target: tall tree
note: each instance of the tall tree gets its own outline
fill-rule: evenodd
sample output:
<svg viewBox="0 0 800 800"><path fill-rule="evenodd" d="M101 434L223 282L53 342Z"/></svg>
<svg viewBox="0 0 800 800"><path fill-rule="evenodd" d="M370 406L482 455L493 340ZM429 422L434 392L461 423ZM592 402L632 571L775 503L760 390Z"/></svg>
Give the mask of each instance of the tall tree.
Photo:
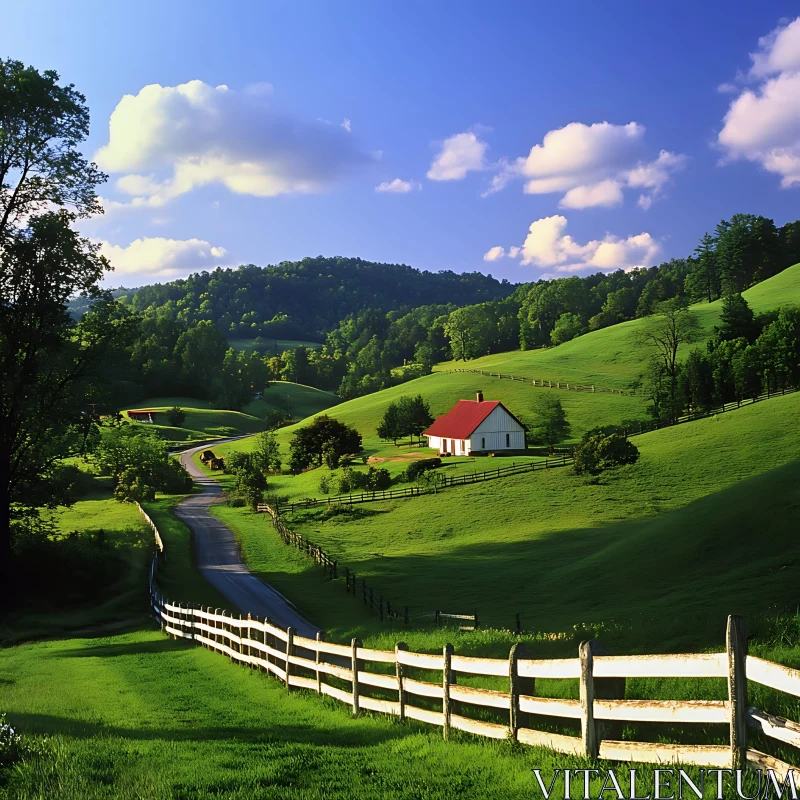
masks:
<svg viewBox="0 0 800 800"><path fill-rule="evenodd" d="M686 290L691 300L696 301L705 300L710 303L719 297L720 287L717 265L716 246L716 239L707 232L702 238L694 252L695 260L695 268L686 276Z"/></svg>
<svg viewBox="0 0 800 800"><path fill-rule="evenodd" d="M89 116L84 97L71 86L61 86L56 72L41 73L19 62L0 59L0 603L10 605L12 599L11 536L12 510L36 504L27 488L39 487L60 457L71 453L74 433L86 425L88 396L94 391L94 369L104 348L125 328L130 319L124 319L106 302L76 324L67 313L67 300L76 293L99 297L98 281L109 266L91 243L77 235L70 227L74 220L101 211L95 189L106 177L83 157L78 148L88 134Z"/></svg>
<svg viewBox="0 0 800 800"><path fill-rule="evenodd" d="M719 341L728 341L743 338L752 343L756 331L756 327L754 319L754 313L740 292L728 292L723 296L720 324L714 328L716 336Z"/></svg>
<svg viewBox="0 0 800 800"><path fill-rule="evenodd" d="M555 394L550 393L540 396L534 408L535 414L534 420L529 430L531 440L539 444L544 444L551 448L567 437L570 431L570 426L560 400Z"/></svg>
<svg viewBox="0 0 800 800"><path fill-rule="evenodd" d="M681 345L695 341L699 335L699 323L688 307L685 300L676 298L662 303L657 308L658 313L649 320L639 337L640 345L654 353L664 369L669 381L670 417L674 416L679 405L678 398L678 378L680 367L678 360L678 351Z"/></svg>

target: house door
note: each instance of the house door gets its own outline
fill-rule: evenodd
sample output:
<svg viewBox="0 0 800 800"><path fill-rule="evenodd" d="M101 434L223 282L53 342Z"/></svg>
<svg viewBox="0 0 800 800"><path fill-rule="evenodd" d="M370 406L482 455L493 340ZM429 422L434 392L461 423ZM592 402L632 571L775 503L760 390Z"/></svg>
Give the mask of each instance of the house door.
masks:
<svg viewBox="0 0 800 800"><path fill-rule="evenodd" d="M450 449L450 451L451 455L455 455L456 451L455 448L455 440L451 440Z"/></svg>

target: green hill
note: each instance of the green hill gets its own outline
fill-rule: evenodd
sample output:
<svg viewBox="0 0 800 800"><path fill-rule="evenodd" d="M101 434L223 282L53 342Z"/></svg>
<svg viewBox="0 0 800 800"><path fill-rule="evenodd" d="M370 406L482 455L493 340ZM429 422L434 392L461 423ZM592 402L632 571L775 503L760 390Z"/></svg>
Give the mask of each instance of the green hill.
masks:
<svg viewBox="0 0 800 800"><path fill-rule="evenodd" d="M417 612L437 609L466 614L477 608L487 624L511 626L518 611L529 626L548 629L646 614L663 617L665 623L681 614L698 626L701 620L736 612L746 614L796 602L795 574L800 558L795 532L800 496L800 428L794 423L800 410L800 393L774 399L708 419L635 437L642 456L637 464L588 480L562 468L447 490L425 498L367 505L350 515L328 516L324 509L295 513L291 526L331 552L395 603L409 604Z"/></svg>
<svg viewBox="0 0 800 800"><path fill-rule="evenodd" d="M647 320L640 319L627 322L586 334L557 347L528 351L515 351L490 355L467 362L449 362L438 365L436 369L440 371L461 367L503 372L536 379L570 381L620 389L627 388L642 370L646 357L636 340ZM800 304L800 263L742 293L755 313L759 313L776 309L783 305ZM722 300L711 303L699 303L691 307L699 322L704 336L708 339L719 319ZM683 345L681 352L683 357L694 345Z"/></svg>
<svg viewBox="0 0 800 800"><path fill-rule="evenodd" d="M240 412L216 409L210 401L181 397L162 397L147 400L122 410L123 416L129 419L128 411L145 409L154 411L152 423L133 423L149 429L154 429L167 440L178 442L256 433L264 429L265 425L263 421L252 415ZM172 426L167 417L167 410L178 405L186 414L183 424L179 427Z"/></svg>
<svg viewBox="0 0 800 800"><path fill-rule="evenodd" d="M337 404L340 400L333 394L307 385L286 381L272 381L266 387L262 399L253 401L244 408L245 413L255 417L262 418L270 411L277 410L288 414L295 419L301 419L316 414Z"/></svg>

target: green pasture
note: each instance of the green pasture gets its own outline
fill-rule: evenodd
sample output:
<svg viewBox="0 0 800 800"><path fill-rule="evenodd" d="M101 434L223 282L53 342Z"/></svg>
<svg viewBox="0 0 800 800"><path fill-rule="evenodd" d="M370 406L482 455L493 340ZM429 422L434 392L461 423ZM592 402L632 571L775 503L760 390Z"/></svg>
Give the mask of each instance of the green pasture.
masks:
<svg viewBox="0 0 800 800"><path fill-rule="evenodd" d="M716 623L730 613L750 614L796 603L794 572L800 564L800 554L794 533L800 498L800 430L794 422L800 410L800 395L787 395L715 417L635 437L641 461L590 480L576 475L567 467L447 489L434 496L367 504L334 516L324 508L295 512L289 525L327 550L396 605L408 605L415 611L479 612L485 624L512 628L516 612L521 614L524 626L542 630L569 630L574 624L649 618L678 642L707 619ZM244 514L226 519L245 543L254 535L263 536Z"/></svg>
<svg viewBox="0 0 800 800"><path fill-rule="evenodd" d="M321 343L304 340L275 339L266 337L261 337L263 344L256 346L256 338L229 339L229 346L235 350L250 352L256 350L260 352L275 352L279 353L288 350L292 350L301 346L312 349L323 347Z"/></svg>
<svg viewBox="0 0 800 800"><path fill-rule="evenodd" d="M149 430L155 430L165 439L176 442L202 441L212 438L254 433L265 429L264 422L251 414L214 408L211 402L193 398L178 397L154 398L146 400L122 410L123 416L129 420L128 411L143 409L155 411L153 423L133 423ZM179 406L186 414L183 424L179 427L171 426L167 415L168 409Z"/></svg>
<svg viewBox="0 0 800 800"><path fill-rule="evenodd" d="M641 372L647 359L647 353L637 341L637 337L648 323L646 318L627 322L586 334L560 346L529 351L515 351L491 355L465 362L445 362L434 368L439 372L455 368L481 369L537 379L581 383L620 389L628 388ZM755 313L777 309L782 305L800 304L800 263L742 293ZM698 303L691 307L700 324L703 339L712 337L714 325L718 323L722 300L711 303ZM683 345L679 353L682 359L695 345Z"/></svg>
<svg viewBox="0 0 800 800"><path fill-rule="evenodd" d="M334 394L309 386L288 381L270 381L263 392L263 398L249 403L244 409L245 413L257 418L264 418L268 412L276 410L289 415L295 419L301 419L321 412L338 403L339 399Z"/></svg>

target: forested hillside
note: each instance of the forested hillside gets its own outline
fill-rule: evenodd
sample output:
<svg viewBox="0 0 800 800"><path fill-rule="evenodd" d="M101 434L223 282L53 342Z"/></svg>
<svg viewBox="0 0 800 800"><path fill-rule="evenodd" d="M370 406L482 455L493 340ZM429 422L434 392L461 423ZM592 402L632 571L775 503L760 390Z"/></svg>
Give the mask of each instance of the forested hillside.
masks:
<svg viewBox="0 0 800 800"><path fill-rule="evenodd" d="M158 307L173 308L180 319L190 324L204 320L212 321L228 338L257 336L292 339L313 339L325 334L347 316L369 308L388 311L434 303L451 303L459 306L501 298L510 294L513 288L506 280L502 282L477 272L460 274L449 271L435 272L421 271L405 265L375 263L356 258L320 257L265 267L248 265L235 269L221 269L192 275L185 279L140 288L128 296L127 302L137 311Z"/></svg>

